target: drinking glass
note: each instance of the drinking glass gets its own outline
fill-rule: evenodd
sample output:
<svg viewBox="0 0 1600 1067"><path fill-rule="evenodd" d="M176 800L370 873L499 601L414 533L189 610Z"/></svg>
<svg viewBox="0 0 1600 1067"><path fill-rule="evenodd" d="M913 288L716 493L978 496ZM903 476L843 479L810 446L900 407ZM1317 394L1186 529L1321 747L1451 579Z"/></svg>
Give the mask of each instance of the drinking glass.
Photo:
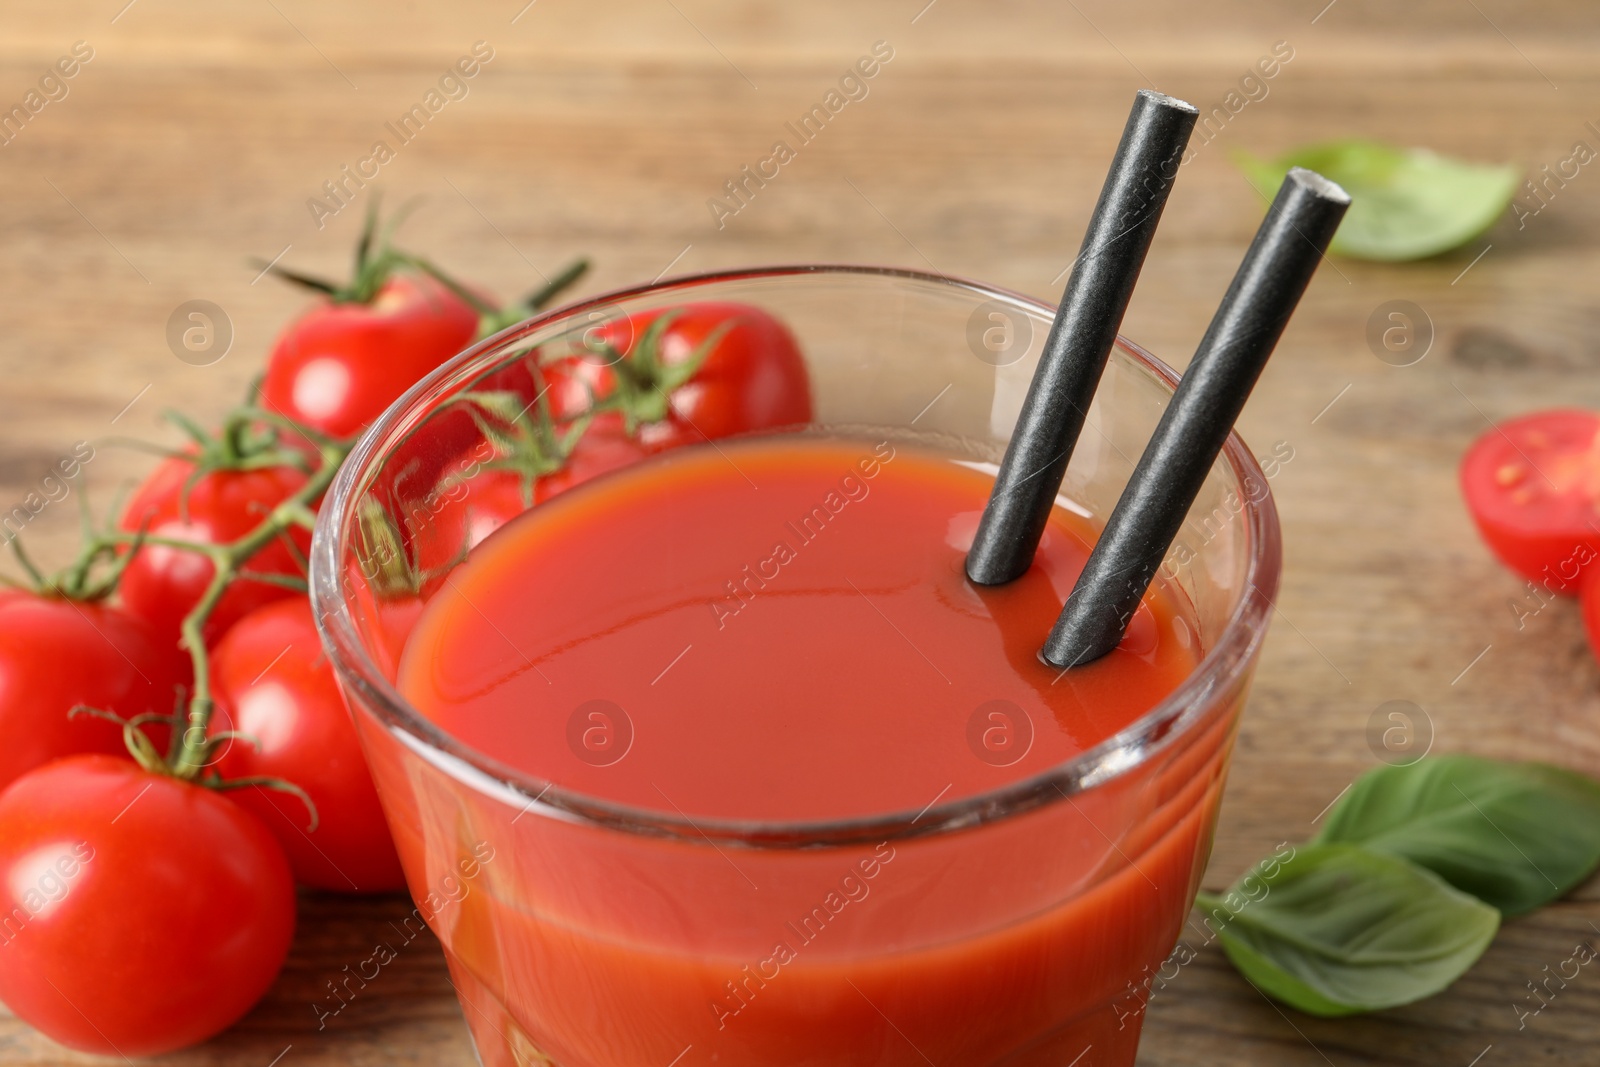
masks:
<svg viewBox="0 0 1600 1067"><path fill-rule="evenodd" d="M393 682L406 628L428 595L396 579L398 558L446 554L429 516L493 444L457 398L496 382L536 353L626 334L638 313L699 300L760 306L792 330L808 363L818 426L895 434L994 464L1002 455L1054 312L1047 303L976 283L906 270L824 265L754 269L690 277L613 293L538 316L475 345L410 390L360 439L323 505L315 534L311 590L325 645L351 708L417 906L406 929L429 926L440 941L482 1064L582 1067L1038 1065L1131 1066L1153 978L1174 948L1204 870L1235 731L1279 582L1280 532L1266 477L1240 438L1231 435L1160 572L1199 654L1196 670L1160 704L1100 745L1051 769L986 793L844 820L763 822L630 808L524 772L451 737L407 704ZM1118 340L1066 474L1061 498L1103 523L1176 386L1177 374L1131 341ZM750 714L761 714L761 692L750 693Z"/></svg>

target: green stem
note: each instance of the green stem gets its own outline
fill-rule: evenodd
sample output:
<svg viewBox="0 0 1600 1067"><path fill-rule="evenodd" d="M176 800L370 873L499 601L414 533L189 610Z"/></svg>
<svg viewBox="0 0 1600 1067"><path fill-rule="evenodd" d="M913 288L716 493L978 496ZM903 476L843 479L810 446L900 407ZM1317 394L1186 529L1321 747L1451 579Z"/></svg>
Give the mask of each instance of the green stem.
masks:
<svg viewBox="0 0 1600 1067"><path fill-rule="evenodd" d="M23 549L19 533L13 533L8 540L8 544L16 560L30 579L34 582L37 587L42 587L48 584L44 575L32 561Z"/></svg>
<svg viewBox="0 0 1600 1067"><path fill-rule="evenodd" d="M226 545L195 545L177 541L173 544L205 553L213 559L214 572L202 597L180 624L181 643L190 654L193 670L193 685L187 711L188 725L170 773L181 779L193 779L204 770L210 755L208 728L215 707L203 628L231 583L239 578L243 565L287 529L304 523L311 514L311 505L325 493L350 448L349 443L333 442L318 444L319 464L315 472L296 492L277 505L253 530Z"/></svg>
<svg viewBox="0 0 1600 1067"><path fill-rule="evenodd" d="M237 573L236 578L241 581L249 581L267 585L271 585L301 593L308 593L309 586L307 580L296 576L265 572L257 572L246 570L242 570Z"/></svg>
<svg viewBox="0 0 1600 1067"><path fill-rule="evenodd" d="M402 260L434 278L471 307L482 317L496 315L498 310L481 297L424 258L413 256L405 256Z"/></svg>
<svg viewBox="0 0 1600 1067"><path fill-rule="evenodd" d="M143 533L132 533L114 531L101 533L97 537L97 543L101 545L118 546L142 546L147 545L165 547L187 551L208 556L214 564L223 559L228 546L196 542L182 539L148 535Z"/></svg>
<svg viewBox="0 0 1600 1067"><path fill-rule="evenodd" d="M531 293L522 301L520 306L531 311L536 311L542 308L561 292L574 283L588 271L590 264L588 259L580 257L569 264L538 289Z"/></svg>
<svg viewBox="0 0 1600 1067"><path fill-rule="evenodd" d="M307 426L279 413L266 408L252 405L244 409L251 419L268 423L302 437L319 446L339 444L338 440L311 427Z"/></svg>
<svg viewBox="0 0 1600 1067"><path fill-rule="evenodd" d="M180 644L190 653L193 670L193 689L187 713L188 724L173 770L174 775L182 779L191 779L199 773L206 761L205 739L214 704L210 691L209 660L203 640L203 627L233 577L225 567L218 566L200 601L183 620L180 629Z"/></svg>

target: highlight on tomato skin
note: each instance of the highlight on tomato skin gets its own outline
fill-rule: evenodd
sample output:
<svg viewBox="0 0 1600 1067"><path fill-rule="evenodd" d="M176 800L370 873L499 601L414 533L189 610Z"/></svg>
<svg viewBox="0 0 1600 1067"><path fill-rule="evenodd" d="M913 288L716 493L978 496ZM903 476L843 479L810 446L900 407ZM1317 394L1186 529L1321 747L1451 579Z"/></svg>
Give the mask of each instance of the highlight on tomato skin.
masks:
<svg viewBox="0 0 1600 1067"><path fill-rule="evenodd" d="M1527 414L1501 423L1479 437L1464 455L1460 470L1461 489L1472 517L1487 546L1509 569L1552 593L1577 596L1581 579L1600 555L1600 414L1578 409L1553 409Z"/></svg>
<svg viewBox="0 0 1600 1067"><path fill-rule="evenodd" d="M124 1058L156 1055L199 1043L234 1024L267 992L287 958L295 923L296 900L288 862L265 826L221 792L143 769L130 760L104 755L79 755L48 764L18 779L0 794L0 997L15 1015L56 1042L79 1051Z"/></svg>

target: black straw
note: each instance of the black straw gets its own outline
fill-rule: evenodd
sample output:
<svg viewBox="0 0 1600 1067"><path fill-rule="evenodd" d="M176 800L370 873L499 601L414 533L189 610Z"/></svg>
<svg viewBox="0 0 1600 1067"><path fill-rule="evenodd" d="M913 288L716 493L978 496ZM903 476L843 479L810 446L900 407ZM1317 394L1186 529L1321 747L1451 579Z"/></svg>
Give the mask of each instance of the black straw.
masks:
<svg viewBox="0 0 1600 1067"><path fill-rule="evenodd" d="M1198 111L1186 102L1141 89L1134 104L1071 273L966 562L966 573L974 583L1002 585L1020 576L1030 566L1177 171Z"/></svg>
<svg viewBox="0 0 1600 1067"><path fill-rule="evenodd" d="M1312 172L1295 167L1286 178L1063 609L1041 653L1047 663L1064 668L1094 661L1116 647L1202 486L1235 421L1349 205L1349 196L1337 185Z"/></svg>

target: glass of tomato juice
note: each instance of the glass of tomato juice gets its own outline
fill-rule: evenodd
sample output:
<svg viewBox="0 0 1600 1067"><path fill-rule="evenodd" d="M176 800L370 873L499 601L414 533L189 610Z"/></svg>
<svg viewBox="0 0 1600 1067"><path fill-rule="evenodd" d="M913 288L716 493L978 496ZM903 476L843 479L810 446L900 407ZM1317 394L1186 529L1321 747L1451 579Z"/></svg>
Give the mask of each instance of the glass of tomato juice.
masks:
<svg viewBox="0 0 1600 1067"><path fill-rule="evenodd" d="M1053 316L1048 304L974 283L904 270L809 265L704 275L632 289L539 316L476 345L411 390L361 438L322 508L314 544L313 593L325 644L351 707L417 906L410 924L437 934L483 1064L605 1067L1132 1064L1153 977L1176 944L1204 869L1237 723L1279 582L1280 532L1265 476L1237 435L1230 438L1123 644L1098 663L1063 674L1035 653L1176 384L1177 374L1131 342L1117 341L1032 571L1010 586L984 590L967 583L960 565ZM506 454L533 455L527 412L548 412L565 355L611 362L669 308L756 314L771 327L751 342L797 348L809 378L811 423L670 447L558 493L492 494ZM472 525L486 514L507 525L481 540ZM598 417L584 433L619 433Z"/></svg>

